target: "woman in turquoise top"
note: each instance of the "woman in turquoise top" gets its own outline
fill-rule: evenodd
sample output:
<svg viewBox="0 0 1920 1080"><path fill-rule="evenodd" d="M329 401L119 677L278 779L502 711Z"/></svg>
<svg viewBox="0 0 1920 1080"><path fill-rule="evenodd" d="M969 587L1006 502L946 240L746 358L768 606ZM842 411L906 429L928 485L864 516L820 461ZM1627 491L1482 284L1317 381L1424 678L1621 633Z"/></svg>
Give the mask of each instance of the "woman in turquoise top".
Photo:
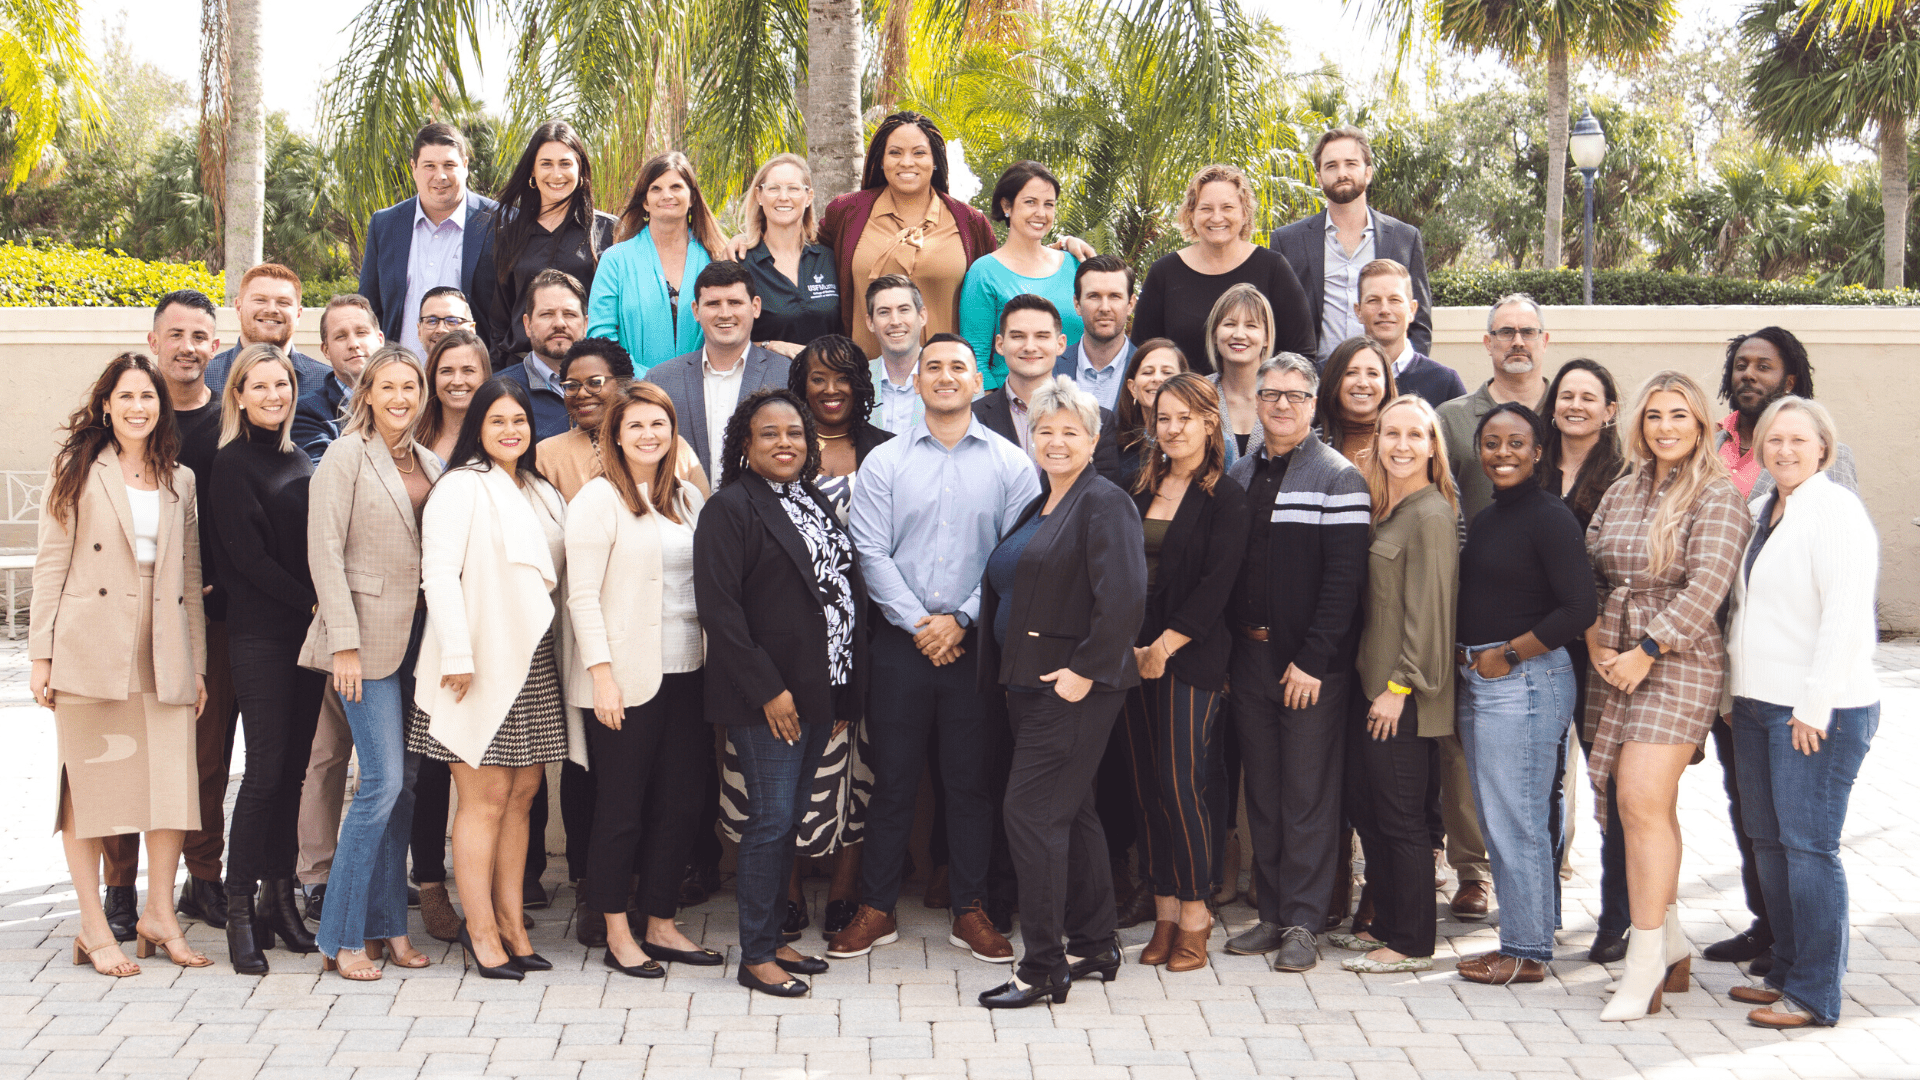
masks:
<svg viewBox="0 0 1920 1080"><path fill-rule="evenodd" d="M588 304L588 336L612 338L632 355L637 376L665 360L701 349L705 336L692 314L692 281L712 260L711 252L723 250L724 241L713 214L700 192L694 169L684 154L669 151L646 162L618 223L620 241L603 253Z"/></svg>
<svg viewBox="0 0 1920 1080"><path fill-rule="evenodd" d="M1068 348L1080 339L1085 325L1074 307L1075 279L1080 260L1069 252L1044 246L1055 224L1060 183L1041 163L1018 160L1005 171L994 189L991 216L1007 225L1006 241L1000 248L973 262L967 271L962 290L959 314L960 333L968 340L980 361L985 390L1001 387L1008 375L1005 359L991 350L1003 306L1015 295L1032 294L1049 299L1060 312Z"/></svg>

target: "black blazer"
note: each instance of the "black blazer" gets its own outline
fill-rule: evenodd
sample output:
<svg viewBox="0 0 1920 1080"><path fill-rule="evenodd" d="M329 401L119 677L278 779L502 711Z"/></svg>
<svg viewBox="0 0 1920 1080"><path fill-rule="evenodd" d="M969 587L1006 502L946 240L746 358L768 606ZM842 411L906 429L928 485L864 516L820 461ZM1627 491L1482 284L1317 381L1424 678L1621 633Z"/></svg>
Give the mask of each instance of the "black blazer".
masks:
<svg viewBox="0 0 1920 1080"><path fill-rule="evenodd" d="M868 615L867 595L856 557L848 573L856 615L852 677L842 700L854 715L838 715L830 682L825 614L807 546L766 481L749 474L715 492L700 513L694 540L693 566L697 608L707 639L705 710L708 722L726 725L765 723L763 705L790 690L803 724L859 720L866 696ZM833 514L816 492L813 496L831 521Z"/></svg>
<svg viewBox="0 0 1920 1080"><path fill-rule="evenodd" d="M1101 430L1096 443L1092 463L1095 472L1117 486L1125 487L1118 443L1117 419L1111 410L1100 408L1099 413ZM987 428L1016 445L1021 445L1005 387L1003 386L975 401L972 407L974 416ZM1047 487L1047 479L1043 474L1041 481L1043 492Z"/></svg>
<svg viewBox="0 0 1920 1080"><path fill-rule="evenodd" d="M1169 659L1167 672L1182 682L1200 689L1225 691L1232 641L1225 614L1246 548L1250 515L1247 495L1236 480L1222 474L1210 495L1197 484L1189 484L1162 543L1154 586L1147 599L1146 612L1136 644L1145 648L1169 628L1192 640ZM1143 518L1153 501L1152 491L1132 496Z"/></svg>
<svg viewBox="0 0 1920 1080"><path fill-rule="evenodd" d="M855 423L850 432L856 456L856 465L861 464L872 449L893 438L896 434L865 421L860 421Z"/></svg>
<svg viewBox="0 0 1920 1080"><path fill-rule="evenodd" d="M999 684L1045 690L1052 687L1038 677L1064 667L1093 681L1097 690L1122 690L1140 683L1132 648L1146 609L1146 570L1143 533L1138 511L1124 492L1092 470L1084 470L1020 555L1013 595L1001 598L983 575L980 617L978 680L983 692ZM1011 604L1006 648L999 648L993 633L998 605ZM1044 507L1048 496L1045 492L1026 507L1009 533L1016 531Z"/></svg>
<svg viewBox="0 0 1920 1080"><path fill-rule="evenodd" d="M1420 229L1382 212L1370 209L1374 224L1376 257L1396 260L1409 269L1413 298L1419 306L1407 335L1418 353L1431 354L1433 304ZM1311 306L1313 331L1317 340L1324 306L1324 276L1327 215L1324 211L1273 231L1268 246L1284 255L1298 278Z"/></svg>

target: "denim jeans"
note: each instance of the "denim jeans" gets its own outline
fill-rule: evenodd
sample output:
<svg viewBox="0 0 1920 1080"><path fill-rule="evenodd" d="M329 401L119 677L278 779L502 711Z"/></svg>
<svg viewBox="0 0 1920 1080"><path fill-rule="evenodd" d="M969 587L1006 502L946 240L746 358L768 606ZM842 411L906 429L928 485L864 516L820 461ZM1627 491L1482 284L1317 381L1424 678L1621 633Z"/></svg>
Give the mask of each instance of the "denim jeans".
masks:
<svg viewBox="0 0 1920 1080"><path fill-rule="evenodd" d="M1499 902L1501 953L1543 962L1553 959L1554 931L1560 926L1559 839L1553 834L1551 793L1566 734L1572 725L1575 682L1571 662L1564 647L1521 662L1502 678L1487 680L1470 667L1460 667L1455 724L1465 753Z"/></svg>
<svg viewBox="0 0 1920 1080"><path fill-rule="evenodd" d="M359 762L360 782L340 831L317 939L321 951L331 958L341 949L360 949L366 940L398 937L408 933L407 886L407 855L415 801L414 784L422 757L405 751L405 702L411 700L422 619L417 613L407 654L397 669L385 678L362 682L361 701L342 700Z"/></svg>
<svg viewBox="0 0 1920 1080"><path fill-rule="evenodd" d="M730 726L729 731L746 789L748 814L736 855L736 893L742 965L770 963L783 942L781 931L798 827L808 808L809 788L832 729L826 723L803 724L801 740L791 744L774 735L766 722Z"/></svg>
<svg viewBox="0 0 1920 1080"><path fill-rule="evenodd" d="M1813 755L1803 754L1793 748L1790 727L1793 708L1736 696L1732 720L1744 829L1753 841L1759 879L1774 936L1774 965L1765 982L1808 1010L1820 1024L1835 1024L1840 1010L1849 939L1848 890L1839 844L1853 784L1879 723L1880 704L1834 710L1827 736Z"/></svg>

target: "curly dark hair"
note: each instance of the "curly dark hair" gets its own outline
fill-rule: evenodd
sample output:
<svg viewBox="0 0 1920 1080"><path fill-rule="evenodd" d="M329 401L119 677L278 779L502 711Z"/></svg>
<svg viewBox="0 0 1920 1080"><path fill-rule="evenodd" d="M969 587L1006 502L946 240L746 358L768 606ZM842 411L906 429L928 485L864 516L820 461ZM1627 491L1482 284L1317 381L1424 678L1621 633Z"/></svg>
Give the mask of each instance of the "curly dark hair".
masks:
<svg viewBox="0 0 1920 1080"><path fill-rule="evenodd" d="M787 389L803 401L807 400L808 378L810 361L816 361L830 371L848 375L854 402L849 428L868 422L876 403L876 389L872 380L870 363L853 338L835 334L814 338L790 364Z"/></svg>
<svg viewBox="0 0 1920 1080"><path fill-rule="evenodd" d="M1793 385L1787 392L1809 399L1814 398L1812 365L1805 346L1793 333L1779 326L1767 326L1753 332L1736 336L1728 341L1719 393L1720 400L1729 404L1733 401L1733 376L1736 356L1741 346L1751 338L1758 338L1771 343L1780 354L1787 375L1793 378Z"/></svg>
<svg viewBox="0 0 1920 1080"><path fill-rule="evenodd" d="M813 419L802 398L786 387L762 387L743 399L728 421L723 437L721 487L729 486L748 472L746 453L752 420L763 407L774 402L784 403L795 410L803 423L807 451L798 480L804 484L812 485L822 466L817 430Z"/></svg>

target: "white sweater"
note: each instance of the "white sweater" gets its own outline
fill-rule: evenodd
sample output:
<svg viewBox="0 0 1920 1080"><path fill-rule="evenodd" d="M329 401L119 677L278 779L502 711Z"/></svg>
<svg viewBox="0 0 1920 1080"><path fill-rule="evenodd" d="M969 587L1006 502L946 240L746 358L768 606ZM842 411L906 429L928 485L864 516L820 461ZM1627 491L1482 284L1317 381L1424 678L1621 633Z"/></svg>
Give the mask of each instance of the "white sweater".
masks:
<svg viewBox="0 0 1920 1080"><path fill-rule="evenodd" d="M1782 518L1746 574L1744 563L1734 585L1728 639L1733 695L1791 707L1799 721L1826 731L1834 708L1864 707L1880 700L1880 688L1872 663L1877 640L1875 594L1879 557L1878 536L1860 498L1819 472L1789 495ZM1765 499L1756 503L1755 514L1766 512Z"/></svg>

